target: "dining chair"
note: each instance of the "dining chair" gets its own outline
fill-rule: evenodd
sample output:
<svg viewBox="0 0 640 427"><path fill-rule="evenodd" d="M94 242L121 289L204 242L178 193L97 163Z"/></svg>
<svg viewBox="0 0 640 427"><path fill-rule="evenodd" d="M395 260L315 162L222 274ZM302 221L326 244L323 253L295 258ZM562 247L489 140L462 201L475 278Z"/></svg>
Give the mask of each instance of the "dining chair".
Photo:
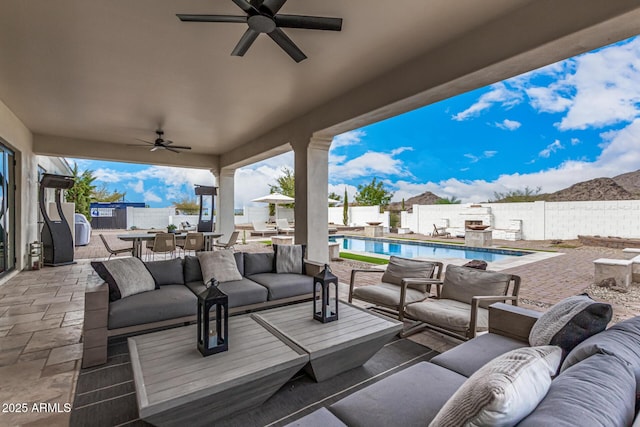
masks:
<svg viewBox="0 0 640 427"><path fill-rule="evenodd" d="M195 252L204 250L204 236L202 232L188 232L185 237L175 244L176 246L182 250L183 254L186 254L187 251L191 251Z"/></svg>
<svg viewBox="0 0 640 427"><path fill-rule="evenodd" d="M215 243L213 245L214 249L233 249L237 241L239 235L239 231L234 231L231 235L229 239L226 243L221 242Z"/></svg>
<svg viewBox="0 0 640 427"><path fill-rule="evenodd" d="M127 253L133 255L134 249L134 247L130 247L113 249L110 247L106 239L103 234L98 234L101 239L105 247L109 253L109 256L107 260L108 260L114 255L118 256L116 255Z"/></svg>
<svg viewBox="0 0 640 427"><path fill-rule="evenodd" d="M164 253L166 258L167 254L170 254L173 259L174 255L175 257L176 245L175 233L157 233L153 241L153 246L151 249L151 254L154 259L156 253Z"/></svg>

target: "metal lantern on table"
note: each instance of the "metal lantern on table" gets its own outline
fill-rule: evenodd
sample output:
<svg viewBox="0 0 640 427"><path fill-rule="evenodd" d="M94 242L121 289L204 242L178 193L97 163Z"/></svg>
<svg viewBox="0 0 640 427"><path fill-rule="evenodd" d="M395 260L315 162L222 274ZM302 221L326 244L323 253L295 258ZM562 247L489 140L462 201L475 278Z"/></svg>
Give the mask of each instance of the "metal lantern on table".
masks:
<svg viewBox="0 0 640 427"><path fill-rule="evenodd" d="M198 295L197 322L197 329L198 339L197 346L202 355L206 356L228 350L228 296L218 288L218 282L213 278L208 284L207 289Z"/></svg>
<svg viewBox="0 0 640 427"><path fill-rule="evenodd" d="M323 269L318 275L314 276L313 318L323 323L338 320L338 278L332 274L331 270L326 263Z"/></svg>

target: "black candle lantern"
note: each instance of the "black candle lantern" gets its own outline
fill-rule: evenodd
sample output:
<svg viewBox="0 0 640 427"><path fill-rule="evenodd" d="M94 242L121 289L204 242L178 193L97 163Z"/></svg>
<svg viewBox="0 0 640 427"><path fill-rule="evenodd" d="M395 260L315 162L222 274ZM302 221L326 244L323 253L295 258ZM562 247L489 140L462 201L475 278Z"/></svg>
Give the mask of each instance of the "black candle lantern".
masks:
<svg viewBox="0 0 640 427"><path fill-rule="evenodd" d="M198 307L197 311L198 321L197 327L198 341L197 346L199 351L205 356L228 350L228 296L218 288L218 282L213 278L209 283L207 289L198 295Z"/></svg>
<svg viewBox="0 0 640 427"><path fill-rule="evenodd" d="M329 266L325 263L324 269L318 275L314 276L313 318L324 323L338 320L338 278L332 274Z"/></svg>

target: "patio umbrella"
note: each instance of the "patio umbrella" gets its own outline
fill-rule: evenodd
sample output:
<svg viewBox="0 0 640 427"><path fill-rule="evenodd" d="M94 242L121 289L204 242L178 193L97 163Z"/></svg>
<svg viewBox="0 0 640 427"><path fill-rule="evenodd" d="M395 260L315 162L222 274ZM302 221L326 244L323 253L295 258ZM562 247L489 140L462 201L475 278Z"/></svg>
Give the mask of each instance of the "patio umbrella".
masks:
<svg viewBox="0 0 640 427"><path fill-rule="evenodd" d="M282 203L286 204L293 203L295 199L285 195L278 193L271 193L271 194L258 198L251 200L253 202L260 202L272 204L275 204L276 220L278 219L277 216L278 212L277 208L278 204Z"/></svg>

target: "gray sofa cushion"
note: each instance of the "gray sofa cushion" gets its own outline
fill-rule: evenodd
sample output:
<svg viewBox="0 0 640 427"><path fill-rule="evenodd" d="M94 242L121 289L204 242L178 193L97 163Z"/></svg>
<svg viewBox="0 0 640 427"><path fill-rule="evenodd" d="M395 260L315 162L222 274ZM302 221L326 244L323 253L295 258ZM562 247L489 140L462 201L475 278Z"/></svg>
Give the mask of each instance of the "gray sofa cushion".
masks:
<svg viewBox="0 0 640 427"><path fill-rule="evenodd" d="M353 427L400 426L406 427L419 426L423 427L429 424L446 402L465 381L466 377L434 364L426 362L421 362L384 379L346 397L330 406L330 410L346 424Z"/></svg>
<svg viewBox="0 0 640 427"><path fill-rule="evenodd" d="M153 277L157 289L159 286L177 284L184 285L183 262L182 258L176 258L174 259L145 262L145 265Z"/></svg>
<svg viewBox="0 0 640 427"><path fill-rule="evenodd" d="M472 296L494 296L505 295L512 275L503 273L490 271L486 271L449 264L446 270L441 296L442 299L447 299L454 300L471 304ZM480 302L479 307L486 308L494 302Z"/></svg>
<svg viewBox="0 0 640 427"><path fill-rule="evenodd" d="M527 343L500 335L491 333L486 333L453 348L431 359L431 363L433 363L458 373L466 377L469 377L488 362L503 354L518 348L528 347Z"/></svg>
<svg viewBox="0 0 640 427"><path fill-rule="evenodd" d="M346 427L346 425L326 408L321 408L287 425L286 427Z"/></svg>
<svg viewBox="0 0 640 427"><path fill-rule="evenodd" d="M382 277L382 282L391 283L400 286L403 278L419 278L428 279L432 278L435 268L435 264L425 261L391 256L389 259L389 263ZM422 284L410 284L407 288L413 288L423 292L427 292L428 285Z"/></svg>
<svg viewBox="0 0 640 427"><path fill-rule="evenodd" d="M197 314L197 298L185 285L166 285L158 289L130 296L110 303L109 307L108 328L114 329L183 317Z"/></svg>
<svg viewBox="0 0 640 427"><path fill-rule="evenodd" d="M259 303L267 301L268 290L264 287L248 279L244 278L242 280L236 281L224 282L219 284L218 288L228 296L228 300L229 308ZM206 288L203 281L188 282L186 285L194 294L201 294Z"/></svg>
<svg viewBox="0 0 640 427"><path fill-rule="evenodd" d="M199 260L196 256L185 256L184 263L184 282L187 283L192 282L203 281L203 278ZM240 252L235 252L234 255L236 261L236 265L241 275L244 276L244 253Z"/></svg>
<svg viewBox="0 0 640 427"><path fill-rule="evenodd" d="M281 273L262 273L253 275L246 277L251 280L258 283L268 289L268 300L273 300L313 293L313 278L309 276L299 274Z"/></svg>
<svg viewBox="0 0 640 427"><path fill-rule="evenodd" d="M537 346L550 344L562 347L565 352L569 352L587 338L604 330L612 317L612 308L610 304L594 302L588 295L585 294L566 298L554 305L541 315L530 330L529 341L530 345Z"/></svg>
<svg viewBox="0 0 640 427"><path fill-rule="evenodd" d="M552 426L556 427L595 426L625 426L630 425L634 417L634 413L636 382L632 369L622 360L612 355L596 354L570 368L554 379L546 396L534 411L517 426L524 427Z"/></svg>
<svg viewBox="0 0 640 427"><path fill-rule="evenodd" d="M400 296L401 288L397 285L383 282L373 285L355 287L353 293L354 297L360 299L378 304L395 307L399 306L400 302ZM427 298L428 294L416 289L413 289L408 287L405 296L405 304L421 301Z"/></svg>
<svg viewBox="0 0 640 427"><path fill-rule="evenodd" d="M245 253L244 258L244 276L248 277L255 274L264 273L269 273L274 272L274 253Z"/></svg>

